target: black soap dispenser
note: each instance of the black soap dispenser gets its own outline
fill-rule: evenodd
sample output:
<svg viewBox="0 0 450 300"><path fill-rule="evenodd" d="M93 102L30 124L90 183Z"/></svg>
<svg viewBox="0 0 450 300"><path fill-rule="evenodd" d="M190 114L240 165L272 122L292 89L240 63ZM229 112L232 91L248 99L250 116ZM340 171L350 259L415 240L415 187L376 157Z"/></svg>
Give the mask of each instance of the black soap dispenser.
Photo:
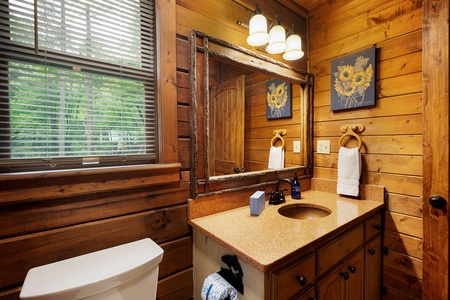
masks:
<svg viewBox="0 0 450 300"><path fill-rule="evenodd" d="M295 172L294 175L294 179L291 190L291 198L294 199L301 199L301 185L299 181L298 180L297 172Z"/></svg>

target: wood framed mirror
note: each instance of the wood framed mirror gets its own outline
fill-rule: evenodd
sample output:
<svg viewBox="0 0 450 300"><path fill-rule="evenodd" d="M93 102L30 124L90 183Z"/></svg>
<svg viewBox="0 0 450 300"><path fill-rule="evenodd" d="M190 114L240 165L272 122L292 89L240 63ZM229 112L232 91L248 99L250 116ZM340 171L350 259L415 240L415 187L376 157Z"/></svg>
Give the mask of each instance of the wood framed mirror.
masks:
<svg viewBox="0 0 450 300"><path fill-rule="evenodd" d="M312 177L312 96L313 76L305 71L299 70L281 62L194 30L192 30L189 38L191 63L190 68L191 104L191 196L194 200L198 195L218 193L233 190L239 190L263 186L283 178L291 178L296 171L300 178ZM273 117L269 116L268 100L270 95L272 81L284 83L282 92L289 92L283 88L289 87L290 114L286 117L280 116ZM273 137L277 131L283 133L282 138L284 145L284 168L268 169L269 154L271 146L279 147L282 141ZM293 152L294 142L300 142L300 152Z"/></svg>

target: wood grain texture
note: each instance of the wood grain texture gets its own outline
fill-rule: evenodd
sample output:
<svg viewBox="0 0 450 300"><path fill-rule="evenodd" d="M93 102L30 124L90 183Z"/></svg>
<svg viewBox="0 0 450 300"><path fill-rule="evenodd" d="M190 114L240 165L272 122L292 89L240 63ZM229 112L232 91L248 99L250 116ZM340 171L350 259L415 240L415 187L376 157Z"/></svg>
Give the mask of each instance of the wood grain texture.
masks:
<svg viewBox="0 0 450 300"><path fill-rule="evenodd" d="M365 124L365 131L360 135L363 142L362 152L363 166L362 183L384 185L388 193L385 222L384 248L389 254L383 261L383 299L417 299L422 287L422 200L423 167L422 130L423 126L422 115L422 1L408 0L379 0L373 1L351 0L340 0L319 2L310 12L310 67L315 76L314 97L314 138L318 140L331 140L331 155L314 154L314 177L337 180L337 155L339 148L337 142L341 134L339 130L341 125L357 123ZM330 60L374 46L377 48L376 103L374 107L335 112L330 110L331 79ZM410 282L414 282L414 289L407 288Z"/></svg>

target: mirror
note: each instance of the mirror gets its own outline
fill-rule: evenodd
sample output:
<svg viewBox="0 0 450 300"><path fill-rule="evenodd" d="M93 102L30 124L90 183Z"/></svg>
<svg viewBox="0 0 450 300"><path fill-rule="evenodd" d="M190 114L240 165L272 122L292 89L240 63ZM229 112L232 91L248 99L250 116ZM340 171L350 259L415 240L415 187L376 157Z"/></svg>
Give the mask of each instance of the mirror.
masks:
<svg viewBox="0 0 450 300"><path fill-rule="evenodd" d="M192 119L191 138L193 153L192 157L193 165L198 167L191 171L191 182L195 191L193 198L198 194L215 192L230 188L235 189L244 186L261 184L262 177L266 178L266 182L283 176L292 177L295 170L302 177L311 176L312 148L312 75L291 67L283 63L196 31L192 31L190 39L191 49L191 65ZM284 144L284 168L268 169L270 147L279 147ZM297 144L299 152L294 152L294 140Z"/></svg>

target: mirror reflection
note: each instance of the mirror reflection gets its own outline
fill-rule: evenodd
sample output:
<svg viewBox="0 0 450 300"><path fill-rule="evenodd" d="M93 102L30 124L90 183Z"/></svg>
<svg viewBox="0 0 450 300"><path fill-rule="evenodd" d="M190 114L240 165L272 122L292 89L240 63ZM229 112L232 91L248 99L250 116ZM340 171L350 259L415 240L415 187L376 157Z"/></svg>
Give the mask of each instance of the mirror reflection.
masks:
<svg viewBox="0 0 450 300"><path fill-rule="evenodd" d="M227 63L213 57L209 61L209 143L209 160L210 176L217 176L306 165L305 157L302 153L301 145L305 143L302 131L305 121L302 117L305 108L304 89L299 83L293 83L279 78L275 75L235 64ZM282 149L284 158L280 156L276 149ZM294 151L294 141L296 146Z"/></svg>
<svg viewBox="0 0 450 300"><path fill-rule="evenodd" d="M191 172L192 194L193 199L199 194L207 194L232 189L238 189L262 184L292 175L295 170L301 178L311 177L312 171L312 79L311 74L265 56L196 31L191 31L190 42L190 51L191 65L190 72L192 104L191 143L193 167Z"/></svg>

